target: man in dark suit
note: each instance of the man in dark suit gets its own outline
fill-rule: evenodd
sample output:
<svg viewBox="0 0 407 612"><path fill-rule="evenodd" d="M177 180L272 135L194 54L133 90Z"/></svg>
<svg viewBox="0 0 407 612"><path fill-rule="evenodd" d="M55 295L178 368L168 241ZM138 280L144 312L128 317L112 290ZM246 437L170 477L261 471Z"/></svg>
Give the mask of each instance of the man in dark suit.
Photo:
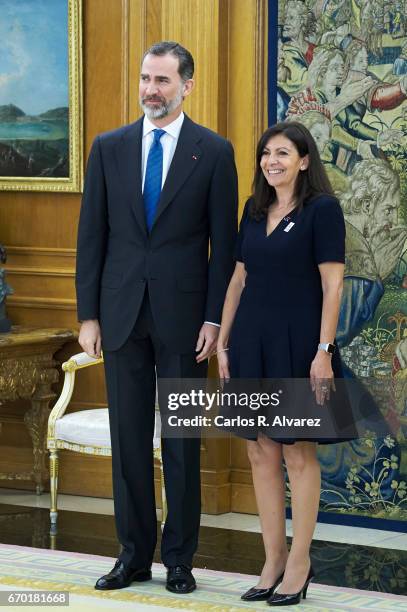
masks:
<svg viewBox="0 0 407 612"><path fill-rule="evenodd" d="M122 548L119 558L111 572L97 580L96 589L116 589L151 578L151 567L156 541L156 525L152 447L156 378L206 378L208 359L215 349L224 297L233 268L232 258L237 226L237 178L232 146L228 141L211 131L192 122L182 111L183 100L192 92L194 63L191 54L177 43L161 42L146 51L141 68L139 94L144 116L133 124L98 136L95 140L89 157L79 225L76 282L79 319L82 323L79 342L88 355L99 356L103 346L112 444L113 485L116 525ZM200 439L162 439L162 453L168 509L168 515L162 535L161 557L167 568L167 589L177 593L188 593L196 587L192 572L192 559L197 547L200 513Z"/></svg>

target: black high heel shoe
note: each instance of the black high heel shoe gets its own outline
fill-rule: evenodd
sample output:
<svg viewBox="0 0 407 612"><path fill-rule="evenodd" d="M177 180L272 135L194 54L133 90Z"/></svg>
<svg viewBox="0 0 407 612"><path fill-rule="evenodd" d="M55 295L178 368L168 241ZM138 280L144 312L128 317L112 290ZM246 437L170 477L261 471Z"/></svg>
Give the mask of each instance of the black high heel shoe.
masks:
<svg viewBox="0 0 407 612"><path fill-rule="evenodd" d="M286 606L290 605L299 604L301 599L301 592L304 600L306 598L307 590L310 582L311 582L315 575L312 566L311 566L306 580L304 585L298 593L290 594L276 593L271 595L267 600L267 604L271 606Z"/></svg>
<svg viewBox="0 0 407 612"><path fill-rule="evenodd" d="M282 582L284 574L284 570L281 575L277 579L275 583L269 588L264 589L260 588L254 588L256 587L251 588L245 593L241 597L242 600L247 601L262 601L266 600L272 596L274 591L281 582Z"/></svg>

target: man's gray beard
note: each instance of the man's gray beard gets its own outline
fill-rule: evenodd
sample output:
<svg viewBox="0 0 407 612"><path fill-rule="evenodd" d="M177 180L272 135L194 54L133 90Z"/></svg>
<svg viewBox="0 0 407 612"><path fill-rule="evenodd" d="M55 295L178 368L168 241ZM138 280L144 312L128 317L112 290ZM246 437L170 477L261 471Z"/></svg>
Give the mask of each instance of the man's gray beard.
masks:
<svg viewBox="0 0 407 612"><path fill-rule="evenodd" d="M152 108L143 103L140 99L140 105L143 111L149 120L157 119L161 119L167 116L173 112L182 102L183 98L181 90L175 97L167 103L164 103L157 107Z"/></svg>

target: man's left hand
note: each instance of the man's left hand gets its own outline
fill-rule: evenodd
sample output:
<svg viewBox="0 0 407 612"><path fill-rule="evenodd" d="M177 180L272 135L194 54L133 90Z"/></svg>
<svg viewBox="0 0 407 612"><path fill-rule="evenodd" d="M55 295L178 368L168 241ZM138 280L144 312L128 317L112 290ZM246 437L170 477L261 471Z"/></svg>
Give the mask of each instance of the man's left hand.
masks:
<svg viewBox="0 0 407 612"><path fill-rule="evenodd" d="M209 359L213 352L216 348L219 331L219 327L209 323L204 323L201 328L198 338L197 344L195 349L198 353L195 360L199 363L207 359Z"/></svg>

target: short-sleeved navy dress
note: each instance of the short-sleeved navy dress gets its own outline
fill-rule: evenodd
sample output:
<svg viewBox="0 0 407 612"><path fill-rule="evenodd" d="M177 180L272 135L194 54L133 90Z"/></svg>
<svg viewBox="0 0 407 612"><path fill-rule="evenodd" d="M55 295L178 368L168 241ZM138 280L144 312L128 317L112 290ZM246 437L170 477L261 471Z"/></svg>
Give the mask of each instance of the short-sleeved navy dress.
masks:
<svg viewBox="0 0 407 612"><path fill-rule="evenodd" d="M318 264L325 262L345 262L345 226L343 214L339 202L333 196L320 195L304 203L301 210L296 209L281 221L269 236L267 236L267 218L257 221L248 214L253 200L248 200L241 220L235 258L244 263L247 274L245 285L235 317L229 340L230 371L232 378L309 378L311 365L316 353L320 337L320 332L323 294ZM340 355L337 349L332 358L332 366L335 377L343 377ZM294 443L294 439L280 440L285 443ZM325 444L329 440L316 440Z"/></svg>

